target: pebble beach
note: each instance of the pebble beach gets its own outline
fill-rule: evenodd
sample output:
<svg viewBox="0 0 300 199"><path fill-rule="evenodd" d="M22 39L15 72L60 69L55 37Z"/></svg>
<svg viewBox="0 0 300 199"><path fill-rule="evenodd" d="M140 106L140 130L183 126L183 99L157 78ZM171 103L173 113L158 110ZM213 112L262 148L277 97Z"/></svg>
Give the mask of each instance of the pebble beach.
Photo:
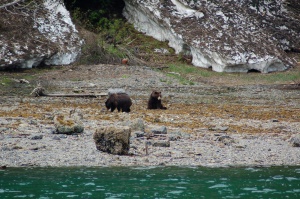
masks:
<svg viewBox="0 0 300 199"><path fill-rule="evenodd" d="M0 166L13 167L25 167L32 166L37 167L92 166L154 166L158 165L177 166L202 166L215 167L300 165L300 149L297 144L297 140L300 133L300 89L294 89L290 90L268 85L255 85L235 86L215 85L197 82L193 85L182 85L175 79L149 67L116 65L97 65L86 67L75 67L53 70L37 74L37 79L33 82L23 84L16 82L14 87L14 92L2 91L0 99ZM115 126L121 128L125 126L133 127L137 123L142 124L144 129L132 128L130 140L130 149L128 155L113 155L96 149L93 135L98 128L105 126ZM122 88L131 96L133 103L130 113L114 112L107 111L104 104L107 97L102 95L96 98L72 97L53 97L45 96L35 97L29 94L38 82L50 93L106 93L111 88ZM64 115L71 118L76 116L84 128L83 133L70 135L55 133L54 119L55 115ZM161 91L163 95L163 102L168 110L147 110L146 106L149 95L154 88ZM156 136L152 135L153 129L165 129L165 134ZM168 143L167 145L156 143Z"/></svg>

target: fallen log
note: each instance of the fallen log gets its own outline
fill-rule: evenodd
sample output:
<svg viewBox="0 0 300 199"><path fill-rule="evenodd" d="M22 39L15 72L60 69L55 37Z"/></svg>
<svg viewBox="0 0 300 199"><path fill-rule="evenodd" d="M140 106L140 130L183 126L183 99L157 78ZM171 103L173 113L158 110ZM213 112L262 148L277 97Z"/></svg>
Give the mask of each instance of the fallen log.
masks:
<svg viewBox="0 0 300 199"><path fill-rule="evenodd" d="M31 93L30 95L37 97L43 96L50 97L86 97L95 98L103 96L107 96L108 95L107 93L91 94L47 94L46 95L45 90L44 88L39 86L40 87L35 88Z"/></svg>

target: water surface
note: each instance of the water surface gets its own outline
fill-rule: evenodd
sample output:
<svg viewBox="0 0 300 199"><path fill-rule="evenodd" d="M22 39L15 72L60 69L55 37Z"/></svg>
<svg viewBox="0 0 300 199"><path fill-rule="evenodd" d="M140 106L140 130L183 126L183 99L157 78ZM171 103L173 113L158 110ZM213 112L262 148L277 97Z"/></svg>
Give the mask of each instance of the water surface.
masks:
<svg viewBox="0 0 300 199"><path fill-rule="evenodd" d="M300 167L280 167L258 168L217 168L195 167L86 167L66 167L64 168L8 168L5 170L0 170L0 198L38 198L42 199L53 198L142 198L232 198L300 198Z"/></svg>

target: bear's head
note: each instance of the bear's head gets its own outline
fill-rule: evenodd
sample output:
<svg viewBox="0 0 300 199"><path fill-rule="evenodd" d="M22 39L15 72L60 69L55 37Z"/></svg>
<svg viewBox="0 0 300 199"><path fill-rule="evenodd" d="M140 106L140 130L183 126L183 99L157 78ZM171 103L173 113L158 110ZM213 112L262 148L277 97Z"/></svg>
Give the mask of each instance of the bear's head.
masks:
<svg viewBox="0 0 300 199"><path fill-rule="evenodd" d="M156 98L156 99L161 100L162 96L160 91L154 90L151 95L151 97Z"/></svg>

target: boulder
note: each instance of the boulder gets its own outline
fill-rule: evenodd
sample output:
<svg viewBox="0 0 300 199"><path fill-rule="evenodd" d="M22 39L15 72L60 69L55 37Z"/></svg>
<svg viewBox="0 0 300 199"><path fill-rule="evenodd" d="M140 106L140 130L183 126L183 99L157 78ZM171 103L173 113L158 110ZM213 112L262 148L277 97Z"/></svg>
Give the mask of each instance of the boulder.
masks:
<svg viewBox="0 0 300 199"><path fill-rule="evenodd" d="M151 132L154 134L167 134L167 128L164 126L160 126L162 127L157 127L152 129Z"/></svg>
<svg viewBox="0 0 300 199"><path fill-rule="evenodd" d="M300 147L300 134L293 136L289 141L292 146L295 147Z"/></svg>
<svg viewBox="0 0 300 199"><path fill-rule="evenodd" d="M300 49L300 1L295 0L279 1L281 0L267 1L263 1L243 0L239 1L211 0L160 0L152 1L130 0L124 0L125 6L123 13L129 22L133 23L136 29L161 41L168 41L170 46L178 53L192 57L192 64L199 67L208 68L218 72L240 72L259 71L265 73L276 71L282 71L287 69L296 63L286 55L286 51L296 51Z"/></svg>
<svg viewBox="0 0 300 199"><path fill-rule="evenodd" d="M83 41L79 36L74 24L71 20L69 12L66 9L62 1L58 0L38 0L28 4L28 1L22 1L17 4L0 9L0 68L32 68L41 65L66 65L75 61L80 54Z"/></svg>
<svg viewBox="0 0 300 199"><path fill-rule="evenodd" d="M84 129L84 128L81 122L76 119L67 117L67 116L62 115L58 115L54 117L54 122L56 129L53 133L56 134L67 134L67 135L83 133Z"/></svg>
<svg viewBox="0 0 300 199"><path fill-rule="evenodd" d="M157 147L170 147L170 141L166 140L155 140L157 141L153 141L152 146Z"/></svg>
<svg viewBox="0 0 300 199"><path fill-rule="evenodd" d="M118 128L113 126L108 126L110 127L102 127L96 130L97 131L93 134L93 138L96 145L96 148L101 151L117 155L124 155L128 154L130 146L130 138L131 130L128 126Z"/></svg>
<svg viewBox="0 0 300 199"><path fill-rule="evenodd" d="M145 125L143 120L139 118L136 119L132 121L131 120L130 128L134 131L138 131L145 132Z"/></svg>

